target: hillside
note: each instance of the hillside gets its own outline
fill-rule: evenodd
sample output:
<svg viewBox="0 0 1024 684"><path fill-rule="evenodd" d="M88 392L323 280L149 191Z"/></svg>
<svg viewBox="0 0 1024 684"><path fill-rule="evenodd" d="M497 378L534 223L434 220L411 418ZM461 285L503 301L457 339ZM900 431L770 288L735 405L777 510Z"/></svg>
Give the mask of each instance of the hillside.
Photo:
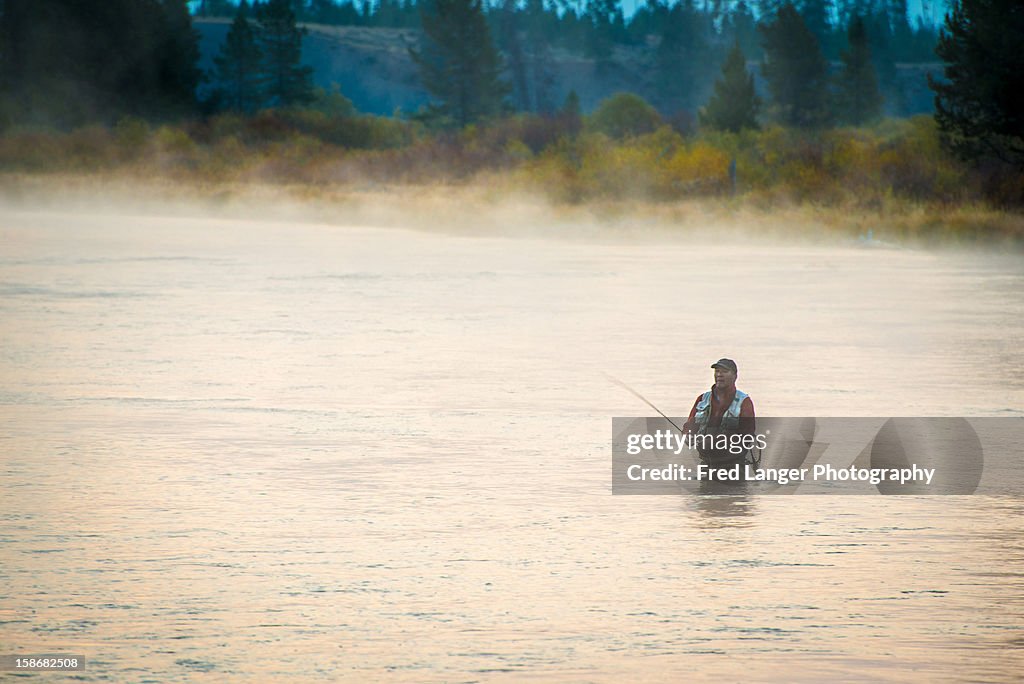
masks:
<svg viewBox="0 0 1024 684"><path fill-rule="evenodd" d="M416 47L420 38L419 31L403 29L332 26L309 24L303 46L303 62L313 67L315 84L326 88L335 83L360 111L390 116L396 109L408 112L413 111L429 100L428 93L421 87L416 67L408 53L409 47ZM618 49L616 67L599 77L593 61L555 48L552 66L554 101L560 104L571 90L576 90L584 109L592 109L600 100L617 91L639 89L645 97L657 100L645 78L641 50ZM209 73L213 67L213 59L226 35L230 22L225 19L196 19L195 26L200 31L202 57L200 66Z"/></svg>
<svg viewBox="0 0 1024 684"><path fill-rule="evenodd" d="M373 28L350 26L310 25L303 46L304 63L313 66L315 84L326 88L335 83L360 111L383 115L393 114L395 110L414 111L429 100L429 96L421 86L416 68L408 53L408 48L417 46L420 32L407 29ZM571 90L576 91L585 110L592 110L600 100L615 92L630 89L671 113L670 104L662 102L652 82L647 64L650 50L645 47L618 47L616 53L615 65L600 74L593 61L557 48L552 51L553 101L560 104ZM898 65L899 92L904 102L889 104L890 112L907 115L932 111L932 95L927 87L925 74L938 72L938 64ZM214 59L231 23L225 19L195 19L195 25L201 35L202 69L212 72ZM761 92L765 88L758 65L751 62L750 66Z"/></svg>

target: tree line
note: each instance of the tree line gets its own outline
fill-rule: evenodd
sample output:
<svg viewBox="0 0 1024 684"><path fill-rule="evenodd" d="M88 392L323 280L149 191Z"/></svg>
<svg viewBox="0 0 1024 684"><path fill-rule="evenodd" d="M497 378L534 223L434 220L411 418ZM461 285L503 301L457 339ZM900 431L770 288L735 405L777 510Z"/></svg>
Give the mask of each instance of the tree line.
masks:
<svg viewBox="0 0 1024 684"><path fill-rule="evenodd" d="M773 16L784 3L779 0L738 0L734 2L694 0L640 2L632 16L626 17L621 2L614 0L494 0L483 8L490 17L499 12L510 12L521 15L524 29L543 35L547 43L576 52L598 55L615 45L641 45L651 36L661 36L666 32L665 19L671 17L674 23L688 24L685 29L672 29L682 34L714 33L736 34L745 52L758 58L759 45L756 33L758 18ZM846 28L853 17L861 17L868 26L874 52L898 62L933 61L937 28L922 18L911 19L907 0L799 0L794 4L820 41L827 58L837 59L844 43ZM289 0L299 22L326 24L419 29L421 0ZM198 0L195 14L205 17L233 17L237 9L238 0Z"/></svg>
<svg viewBox="0 0 1024 684"><path fill-rule="evenodd" d="M865 17L853 16L848 24L838 71L833 73L819 37L793 3L787 1L756 25L759 65L771 98L765 104L757 94L741 32L705 22L701 31L695 4L686 0L671 6L661 5L660 36L648 57L648 71L655 76L658 108L664 112L697 111L702 126L736 132L745 128L756 128L764 118L795 128L818 129L838 123L861 125L881 116L884 97ZM411 54L421 68L424 84L438 100L431 111L461 126L508 109L550 111L550 99L546 97L550 77L544 70L548 55L545 40L530 40L529 31L518 30L517 12L507 4L494 10L496 30L489 30L481 0L430 0L422 10L424 48ZM596 68L612 68L600 60L611 59L611 51L595 55ZM717 82L707 63L724 64ZM609 0L604 0L609 13L619 8ZM728 38L733 42L726 55L722 41ZM610 26L615 26L614 14L608 14ZM502 69L502 54L507 67Z"/></svg>
<svg viewBox="0 0 1024 684"><path fill-rule="evenodd" d="M0 118L28 118L65 124L126 113L153 118L226 108L249 112L264 106L309 102L311 95L311 73L301 65L302 22L399 27L440 30L433 16L455 11L451 3L421 0L225 0L0 0L0 79L7 107ZM648 91L659 110L695 112L710 96L717 64L721 64L735 42L750 61L763 58L765 48L758 29L779 12L778 0L696 1L650 0L626 18L619 0L496 0L480 5L485 25L501 58L509 104L517 111L551 113L558 106L552 51L559 48L592 59L600 72L616 70L616 51L628 46L648 54ZM846 29L853 20L861 22L880 89L891 103L899 99L895 62L934 60L935 29L920 21L912 27L905 0L796 0L795 8L813 34L826 61L838 60L846 43ZM190 23L189 6L200 16L230 16L234 23L213 72L204 76L198 69L198 38ZM195 99L199 84L214 96L204 103ZM425 82L430 80L431 65L419 59ZM429 59L429 43L421 51Z"/></svg>
<svg viewBox="0 0 1024 684"><path fill-rule="evenodd" d="M779 0L651 0L639 3L634 13L627 17L620 0L489 0L480 5L495 45L505 58L512 104L520 111L551 112L556 106L551 58L554 48L595 61L599 71L606 75L616 70L622 48L654 52L644 70L652 76L653 99L658 108L695 111L710 95L717 63L722 64L734 42L751 61L763 58L763 47L759 26L776 15L784 3ZM794 6L814 36L827 63L838 62L847 46L849 25L855 20L862 23L879 84L893 114L903 113L896 64L934 62L938 28L910 14L907 0L794 0ZM435 9L433 0L288 0L298 21L323 24L420 29ZM234 17L238 3L231 0L202 0L197 7L198 15Z"/></svg>
<svg viewBox="0 0 1024 684"><path fill-rule="evenodd" d="M554 102L550 54L555 46L586 53L597 69L615 69L619 45L649 45L647 70L658 85L659 109L698 111L702 126L738 131L769 120L796 128L816 129L839 123L863 123L879 115L894 60L927 59L934 43L945 66L944 78L931 80L938 120L948 147L966 157L990 157L1021 165L1024 154L1024 15L1018 0L957 0L940 33L921 23L912 27L905 0L765 0L648 2L626 20L619 0L585 0L579 5L555 0L504 0L486 7L481 0L387 0L355 6L348 0L268 0L237 3L177 0L0 0L0 124L42 122L65 127L91 121L112 121L125 115L167 119L227 109L249 113L261 108L302 105L313 99L312 71L301 63L302 19L406 26L414 9L423 39L410 51L435 102L420 117L441 125L461 126L517 111L553 113L560 103ZM232 24L211 75L213 97L199 102L198 36L191 23L190 4L200 13L231 12ZM748 63L757 61L770 96L763 102L756 93ZM717 78L707 64L723 64ZM562 107L579 109L578 98Z"/></svg>

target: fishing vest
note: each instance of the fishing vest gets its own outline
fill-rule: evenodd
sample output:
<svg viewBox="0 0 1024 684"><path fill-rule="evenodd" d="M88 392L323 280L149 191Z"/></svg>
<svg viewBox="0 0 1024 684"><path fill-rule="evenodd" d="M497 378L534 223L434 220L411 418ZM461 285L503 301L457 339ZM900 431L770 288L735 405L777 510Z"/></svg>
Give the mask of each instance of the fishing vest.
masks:
<svg viewBox="0 0 1024 684"><path fill-rule="evenodd" d="M749 395L737 389L733 400L722 416L719 429L724 433L731 434L738 432L739 420L742 403ZM707 390L698 401L694 418L698 434L705 434L708 430L712 405L711 399L713 390Z"/></svg>

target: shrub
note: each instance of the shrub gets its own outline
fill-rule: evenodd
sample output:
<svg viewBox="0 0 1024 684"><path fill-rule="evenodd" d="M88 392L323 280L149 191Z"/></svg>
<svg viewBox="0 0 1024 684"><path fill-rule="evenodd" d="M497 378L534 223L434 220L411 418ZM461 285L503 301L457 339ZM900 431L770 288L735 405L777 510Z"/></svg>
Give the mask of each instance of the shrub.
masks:
<svg viewBox="0 0 1024 684"><path fill-rule="evenodd" d="M151 132L149 127L144 120L134 117L124 117L117 122L114 131L114 136L123 160L134 160L144 155Z"/></svg>
<svg viewBox="0 0 1024 684"><path fill-rule="evenodd" d="M590 131L602 133L614 139L621 139L638 136L655 131L662 123L661 117L653 107L640 97L631 93L618 93L602 101L587 121Z"/></svg>
<svg viewBox="0 0 1024 684"><path fill-rule="evenodd" d="M65 143L63 158L72 168L90 170L109 166L115 161L116 155L110 130L102 126L96 125L89 125L84 127L73 130L64 137Z"/></svg>
<svg viewBox="0 0 1024 684"><path fill-rule="evenodd" d="M0 169L12 171L42 172L56 170L65 163L62 141L56 134L43 131L29 130L13 130L5 133L0 139Z"/></svg>
<svg viewBox="0 0 1024 684"><path fill-rule="evenodd" d="M667 194L676 195L714 194L725 191L729 186L728 172L730 157L727 153L706 143L698 141L687 147L680 148L662 160L660 165L668 183Z"/></svg>

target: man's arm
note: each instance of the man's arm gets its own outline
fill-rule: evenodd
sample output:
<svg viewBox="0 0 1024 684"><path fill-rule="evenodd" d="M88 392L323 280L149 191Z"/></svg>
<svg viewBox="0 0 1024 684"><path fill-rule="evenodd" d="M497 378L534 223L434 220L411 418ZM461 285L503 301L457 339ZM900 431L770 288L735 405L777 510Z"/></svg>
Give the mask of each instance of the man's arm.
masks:
<svg viewBox="0 0 1024 684"><path fill-rule="evenodd" d="M743 399L741 406L740 417L743 418L754 418L755 414L752 400L749 396Z"/></svg>
<svg viewBox="0 0 1024 684"><path fill-rule="evenodd" d="M756 422L754 408L752 400L749 396L742 401L739 419L739 433L746 434L752 435L756 433Z"/></svg>
<svg viewBox="0 0 1024 684"><path fill-rule="evenodd" d="M684 434L690 434L693 430L693 421L697 411L697 407L703 395L703 393L697 396L691 409L687 420L683 427Z"/></svg>

